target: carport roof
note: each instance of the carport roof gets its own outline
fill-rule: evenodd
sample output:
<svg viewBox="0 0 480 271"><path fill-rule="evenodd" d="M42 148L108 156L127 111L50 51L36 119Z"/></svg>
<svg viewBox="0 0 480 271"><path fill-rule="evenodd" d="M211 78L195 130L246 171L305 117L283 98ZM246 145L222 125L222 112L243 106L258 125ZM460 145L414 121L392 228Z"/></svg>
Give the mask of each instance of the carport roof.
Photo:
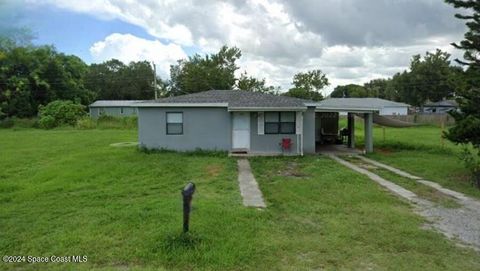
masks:
<svg viewBox="0 0 480 271"><path fill-rule="evenodd" d="M378 98L329 98L322 101L312 104L306 104L309 106L315 105L318 111L325 111L348 112L369 112L378 111L383 108L388 107L409 107L409 104L395 102Z"/></svg>

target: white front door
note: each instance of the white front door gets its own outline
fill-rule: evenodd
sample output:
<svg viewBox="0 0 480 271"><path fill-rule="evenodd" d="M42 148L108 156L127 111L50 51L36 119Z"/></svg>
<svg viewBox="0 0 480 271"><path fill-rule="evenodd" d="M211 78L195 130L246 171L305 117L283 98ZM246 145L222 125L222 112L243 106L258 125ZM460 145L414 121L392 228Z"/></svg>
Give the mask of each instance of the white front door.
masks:
<svg viewBox="0 0 480 271"><path fill-rule="evenodd" d="M233 112L233 129L232 134L233 140L232 138L232 149L246 149L246 150L250 149L250 112Z"/></svg>

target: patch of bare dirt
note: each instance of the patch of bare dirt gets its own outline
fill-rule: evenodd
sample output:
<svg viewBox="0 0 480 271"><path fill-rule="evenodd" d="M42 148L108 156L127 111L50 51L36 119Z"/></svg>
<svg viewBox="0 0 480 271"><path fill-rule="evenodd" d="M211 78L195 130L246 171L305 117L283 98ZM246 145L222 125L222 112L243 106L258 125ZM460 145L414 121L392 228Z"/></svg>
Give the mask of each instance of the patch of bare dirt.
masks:
<svg viewBox="0 0 480 271"><path fill-rule="evenodd" d="M211 164L207 166L206 166L205 170L208 177L214 178L218 176L223 169L222 165L218 164Z"/></svg>
<svg viewBox="0 0 480 271"><path fill-rule="evenodd" d="M287 162L284 167L278 170L278 175L285 176L283 177L288 177L303 178L308 176L308 175L304 173L297 162Z"/></svg>
<svg viewBox="0 0 480 271"><path fill-rule="evenodd" d="M384 148L376 148L376 150L375 151L384 155L392 155L393 153L394 152L390 149Z"/></svg>

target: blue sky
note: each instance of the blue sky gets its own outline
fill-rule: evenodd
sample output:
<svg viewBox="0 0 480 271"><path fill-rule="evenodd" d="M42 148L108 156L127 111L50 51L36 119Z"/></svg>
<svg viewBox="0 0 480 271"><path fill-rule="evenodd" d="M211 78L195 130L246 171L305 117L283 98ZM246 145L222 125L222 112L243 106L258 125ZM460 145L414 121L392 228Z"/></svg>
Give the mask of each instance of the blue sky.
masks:
<svg viewBox="0 0 480 271"><path fill-rule="evenodd" d="M65 10L52 6L41 6L43 8L23 6L24 7L16 6L4 22L9 26L23 26L32 30L36 38L33 42L38 45L53 45L60 51L69 54L73 54L78 56L88 63L92 63L92 59L89 49L96 42L113 33L131 34L144 39L153 40L154 38L148 34L145 30L140 27L115 19L111 20L102 20L90 15L73 12Z"/></svg>

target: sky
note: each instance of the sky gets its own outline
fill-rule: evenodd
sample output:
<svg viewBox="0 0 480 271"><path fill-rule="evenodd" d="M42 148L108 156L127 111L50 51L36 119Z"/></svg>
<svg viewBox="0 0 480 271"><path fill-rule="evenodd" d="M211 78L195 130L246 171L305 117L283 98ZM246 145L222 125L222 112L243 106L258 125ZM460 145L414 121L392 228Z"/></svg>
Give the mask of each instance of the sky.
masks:
<svg viewBox="0 0 480 271"><path fill-rule="evenodd" d="M158 74L164 79L168 79L170 66L178 60L196 54L216 53L223 44L238 47L242 52L238 73L245 71L250 75L266 79L267 83L285 90L290 88L293 75L313 69L321 69L327 76L331 84L323 94L328 94L337 85L352 84L362 84L376 78L387 78L407 68L413 55L441 49L450 53L455 57L461 57L462 52L453 48L449 43L461 40L466 29L462 21L454 18L455 10L441 0L230 0L223 1L205 0L200 1L188 0L141 0L95 0L83 1L61 0L0 0L0 26L4 29L11 27L28 27L35 35L34 44L52 44L61 52L77 55L88 63L97 63L116 58L124 62L146 60L155 62Z"/></svg>

